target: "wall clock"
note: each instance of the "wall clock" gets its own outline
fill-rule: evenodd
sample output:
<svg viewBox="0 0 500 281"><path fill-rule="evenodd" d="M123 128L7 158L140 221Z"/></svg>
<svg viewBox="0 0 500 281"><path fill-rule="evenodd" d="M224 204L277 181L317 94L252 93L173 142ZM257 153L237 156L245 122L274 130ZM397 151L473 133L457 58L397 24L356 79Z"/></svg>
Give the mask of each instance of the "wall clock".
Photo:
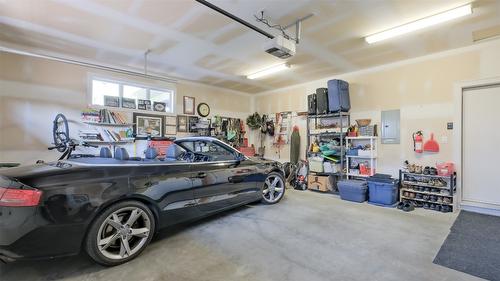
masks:
<svg viewBox="0 0 500 281"><path fill-rule="evenodd" d="M200 103L197 108L197 110L198 114L202 117L207 117L210 113L210 108L208 104L206 103Z"/></svg>

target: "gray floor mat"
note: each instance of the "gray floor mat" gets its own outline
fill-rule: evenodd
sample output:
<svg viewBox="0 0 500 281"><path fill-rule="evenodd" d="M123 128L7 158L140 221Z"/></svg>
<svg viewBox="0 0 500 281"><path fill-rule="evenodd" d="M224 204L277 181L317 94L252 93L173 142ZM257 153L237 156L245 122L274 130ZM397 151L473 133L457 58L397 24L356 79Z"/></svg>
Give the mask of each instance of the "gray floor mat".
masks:
<svg viewBox="0 0 500 281"><path fill-rule="evenodd" d="M453 225L449 234L434 260L434 263L472 275L489 280L500 280L500 217L486 215L464 211L461 211Z"/></svg>

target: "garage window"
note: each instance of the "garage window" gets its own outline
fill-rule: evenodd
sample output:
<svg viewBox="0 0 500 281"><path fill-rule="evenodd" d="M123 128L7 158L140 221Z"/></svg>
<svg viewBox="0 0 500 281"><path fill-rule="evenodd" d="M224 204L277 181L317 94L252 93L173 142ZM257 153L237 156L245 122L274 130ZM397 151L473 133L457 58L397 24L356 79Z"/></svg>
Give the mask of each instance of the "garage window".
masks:
<svg viewBox="0 0 500 281"><path fill-rule="evenodd" d="M165 112L170 113L174 113L174 104L173 99L174 95L174 91L170 89L164 89L154 88L142 85L133 84L125 82L98 78L91 78L91 90L92 104L99 106L106 106L105 99L106 96L111 97L119 97L120 103L119 107L130 108L130 100L129 101L129 106L123 106L123 98L128 99L135 100L135 109L140 109L138 106L140 100L150 101L151 106L148 106L146 110L152 110L155 102L165 104Z"/></svg>

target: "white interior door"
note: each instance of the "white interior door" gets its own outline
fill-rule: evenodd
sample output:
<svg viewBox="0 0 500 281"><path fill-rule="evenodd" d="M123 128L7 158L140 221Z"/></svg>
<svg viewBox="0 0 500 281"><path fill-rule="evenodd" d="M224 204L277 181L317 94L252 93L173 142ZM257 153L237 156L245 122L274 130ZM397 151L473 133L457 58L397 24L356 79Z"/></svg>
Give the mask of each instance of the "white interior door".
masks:
<svg viewBox="0 0 500 281"><path fill-rule="evenodd" d="M463 116L462 149L462 205L500 209L500 85L484 87L463 90Z"/></svg>

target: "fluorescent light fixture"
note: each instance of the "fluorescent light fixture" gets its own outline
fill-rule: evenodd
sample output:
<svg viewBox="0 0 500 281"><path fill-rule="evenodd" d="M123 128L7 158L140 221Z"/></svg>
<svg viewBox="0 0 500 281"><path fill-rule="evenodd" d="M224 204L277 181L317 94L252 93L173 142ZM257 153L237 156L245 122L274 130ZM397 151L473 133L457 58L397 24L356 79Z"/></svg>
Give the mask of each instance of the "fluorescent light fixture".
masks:
<svg viewBox="0 0 500 281"><path fill-rule="evenodd" d="M285 63L283 64L281 64L270 67L257 72L246 76L248 80L249 79L255 79L281 71L287 69L289 69L291 66Z"/></svg>
<svg viewBox="0 0 500 281"><path fill-rule="evenodd" d="M425 28L434 25L441 23L464 16L472 14L472 4L468 4L463 6L421 19L399 26L388 30L365 37L366 42L370 44L394 37Z"/></svg>

